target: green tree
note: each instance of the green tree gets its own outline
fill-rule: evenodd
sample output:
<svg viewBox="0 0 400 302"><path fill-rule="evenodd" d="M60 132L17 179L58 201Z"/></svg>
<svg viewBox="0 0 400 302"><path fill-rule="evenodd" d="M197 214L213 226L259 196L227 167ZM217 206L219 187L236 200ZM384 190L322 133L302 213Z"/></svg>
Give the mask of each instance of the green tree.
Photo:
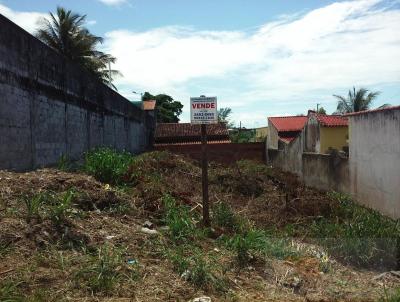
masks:
<svg viewBox="0 0 400 302"><path fill-rule="evenodd" d="M142 101L151 100L156 100L157 122L162 123L175 123L179 122L179 116L182 112L183 105L179 101L175 101L171 96L164 94L153 95L146 91L142 97Z"/></svg>
<svg viewBox="0 0 400 302"><path fill-rule="evenodd" d="M317 112L319 114L326 115L326 110L322 107L320 107Z"/></svg>
<svg viewBox="0 0 400 302"><path fill-rule="evenodd" d="M220 108L218 111L218 120L219 122L226 123L227 127L229 128L233 127L233 123L230 119L230 117L232 113L232 109L228 107L224 107L226 108Z"/></svg>
<svg viewBox="0 0 400 302"><path fill-rule="evenodd" d="M108 54L102 52L97 49L98 45L102 43L103 39L90 33L88 29L84 27L86 20L86 15L81 15L65 9L61 7L57 7L57 14L49 13L49 18L44 18L40 20L40 24L35 36L49 46L70 60L77 63L94 74L103 82L108 84L112 81L114 76L121 75L117 70L109 70L109 64L115 63L116 58Z"/></svg>
<svg viewBox="0 0 400 302"><path fill-rule="evenodd" d="M356 91L355 87L353 87L353 90L349 90L347 98L342 96L336 95L332 95L338 99L337 111L341 113L348 113L361 111L369 109L373 101L381 92L369 92L369 90L362 88Z"/></svg>

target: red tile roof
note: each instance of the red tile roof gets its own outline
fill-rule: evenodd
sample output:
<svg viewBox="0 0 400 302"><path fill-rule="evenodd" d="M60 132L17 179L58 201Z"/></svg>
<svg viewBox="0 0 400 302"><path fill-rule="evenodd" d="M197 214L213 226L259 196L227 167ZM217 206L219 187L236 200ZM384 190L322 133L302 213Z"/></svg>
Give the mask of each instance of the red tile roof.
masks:
<svg viewBox="0 0 400 302"><path fill-rule="evenodd" d="M268 118L278 131L278 132L285 131L301 131L304 127L309 117L305 116L287 116L285 117L270 117Z"/></svg>
<svg viewBox="0 0 400 302"><path fill-rule="evenodd" d="M390 107L380 108L375 109L362 111L356 112L345 114L345 116L354 116L369 113L384 111L391 110L396 110L400 109L400 106L394 106Z"/></svg>
<svg viewBox="0 0 400 302"><path fill-rule="evenodd" d="M340 115L331 115L315 114L315 116L318 121L322 126L329 127L333 127L348 126L348 118L345 117Z"/></svg>
<svg viewBox="0 0 400 302"><path fill-rule="evenodd" d="M188 123L161 123L157 124L155 134L155 143L171 143L194 142L201 142L201 125L196 125ZM225 123L220 123L218 124L213 124L207 125L207 137L208 141L224 141L229 140L229 134Z"/></svg>

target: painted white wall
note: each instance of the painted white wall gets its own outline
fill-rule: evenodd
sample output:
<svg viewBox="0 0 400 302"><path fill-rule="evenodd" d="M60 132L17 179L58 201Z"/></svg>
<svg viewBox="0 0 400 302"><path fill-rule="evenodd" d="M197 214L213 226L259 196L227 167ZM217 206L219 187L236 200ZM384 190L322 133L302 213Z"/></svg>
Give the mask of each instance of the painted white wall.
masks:
<svg viewBox="0 0 400 302"><path fill-rule="evenodd" d="M393 218L400 218L400 108L397 109L371 112L353 116L350 115L349 136L350 191L358 202L367 206L375 209Z"/></svg>

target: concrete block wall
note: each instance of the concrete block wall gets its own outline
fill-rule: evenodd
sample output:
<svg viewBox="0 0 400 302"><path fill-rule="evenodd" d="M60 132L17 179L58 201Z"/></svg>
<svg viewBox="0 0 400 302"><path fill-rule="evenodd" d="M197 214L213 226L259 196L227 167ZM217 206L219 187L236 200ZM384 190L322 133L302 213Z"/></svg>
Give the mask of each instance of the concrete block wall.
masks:
<svg viewBox="0 0 400 302"><path fill-rule="evenodd" d="M146 150L152 141L151 136L154 132L155 120L153 112L145 112L83 70L78 66L68 61L5 17L0 14L0 169L27 170L55 164L63 154L72 159L79 159L85 151L96 147L107 146L136 153Z"/></svg>

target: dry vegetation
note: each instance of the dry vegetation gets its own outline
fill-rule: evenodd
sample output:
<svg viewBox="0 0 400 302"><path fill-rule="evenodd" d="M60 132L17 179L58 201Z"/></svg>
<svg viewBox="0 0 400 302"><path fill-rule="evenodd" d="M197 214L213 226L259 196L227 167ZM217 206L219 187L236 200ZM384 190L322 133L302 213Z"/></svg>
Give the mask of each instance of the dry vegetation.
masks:
<svg viewBox="0 0 400 302"><path fill-rule="evenodd" d="M116 154L108 150L101 150L87 155L84 166L74 172L65 172L59 169L45 169L27 173L0 172L0 301L187 301L206 294L214 301L400 301L400 277L395 272L399 235L399 224L376 213L353 204L345 197L338 194L321 192L302 186L293 175L272 170L263 165L247 161L239 162L229 168L213 164L210 168L210 199L212 203L212 229L202 229L201 224L201 171L195 163L182 157L162 152L149 153L133 158L127 154ZM63 158L59 168L68 169L69 163ZM149 229L142 230L144 224Z"/></svg>

